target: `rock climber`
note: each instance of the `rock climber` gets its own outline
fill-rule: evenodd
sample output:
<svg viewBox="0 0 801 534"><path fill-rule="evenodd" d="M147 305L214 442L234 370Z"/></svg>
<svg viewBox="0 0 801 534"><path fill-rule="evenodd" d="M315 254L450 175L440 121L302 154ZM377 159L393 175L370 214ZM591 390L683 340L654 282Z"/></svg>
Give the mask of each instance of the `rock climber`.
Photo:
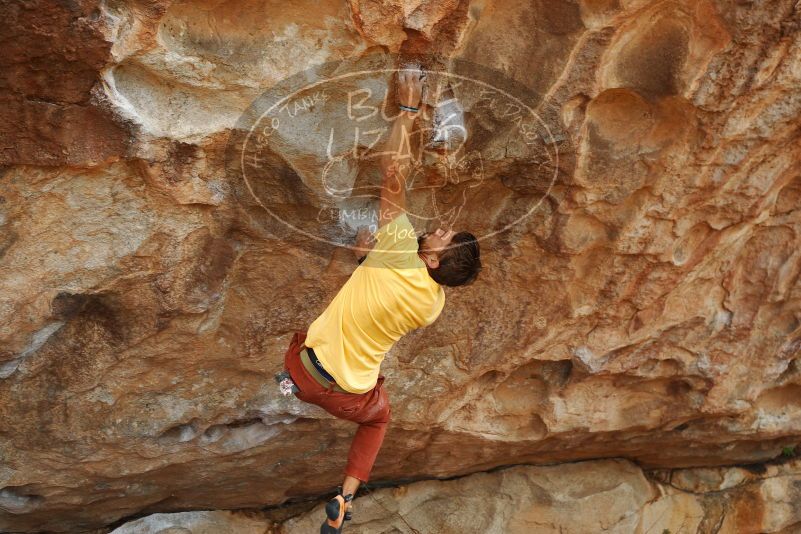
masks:
<svg viewBox="0 0 801 534"><path fill-rule="evenodd" d="M382 177L377 231L372 235L365 227L360 230L354 250L360 263L326 309L309 327L307 332L295 332L285 356L285 367L294 386L291 390L298 399L321 407L336 417L355 422L359 425L349 450L343 483L339 493L326 507L328 518L321 527L321 533L340 533L344 520L351 517L352 500L360 484L368 480L390 418L390 405L379 370L386 353L405 333L432 324L443 310L445 294L442 286L462 286L473 282L481 269L479 244L473 234L442 229L417 235L406 214L406 180L412 159L410 137L419 111L424 75L420 68L400 69L398 77L399 112L393 123L379 161Z"/></svg>

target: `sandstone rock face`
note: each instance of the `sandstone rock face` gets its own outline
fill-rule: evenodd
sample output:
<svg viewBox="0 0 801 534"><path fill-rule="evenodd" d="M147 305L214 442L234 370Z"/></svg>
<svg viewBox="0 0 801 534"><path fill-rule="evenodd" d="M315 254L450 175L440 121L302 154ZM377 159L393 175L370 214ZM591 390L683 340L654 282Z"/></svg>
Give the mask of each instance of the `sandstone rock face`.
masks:
<svg viewBox="0 0 801 534"><path fill-rule="evenodd" d="M323 166L344 191L377 183L369 136L327 143L327 132L349 120L347 98L356 85L345 75L364 68L377 100L399 58L428 58L432 78L458 64L482 66L482 82L494 87L522 87L539 124L531 140L507 106L488 106L475 85L451 83L425 97L430 107L451 98L462 132L467 173L447 174L441 148L423 158L419 178L429 191L411 193L411 206L454 215L453 223L480 235L485 269L476 285L448 292L446 309L434 325L406 336L383 362L394 417L372 477L376 480L461 476L503 465L623 457L650 469L762 462L801 440L801 28L801 6L793 0L746 4L732 0L620 1L389 1L41 0L0 5L7 27L0 66L0 443L0 530L68 532L104 527L128 516L159 512L259 507L320 495L339 483L353 427L312 407L278 396L273 382L292 332L306 329L353 270L347 224L320 219L321 210L366 206L330 196L319 180ZM279 129L264 144L257 182L249 181L232 156L268 94L287 80L328 81L323 91L298 96L294 129ZM636 526L658 508L695 511L695 497L642 501L657 488L627 463L610 463L586 481L599 503L608 498L604 476L628 479L620 491ZM531 527L543 472L507 471L486 484L521 488L521 499L508 504L510 529ZM765 480L760 499L770 511L791 508L791 486ZM460 482L423 482L419 493L468 491ZM796 519L756 522L753 532L786 530ZM303 234L277 222L264 210L305 225ZM438 134L445 132L435 116L422 121ZM379 114L363 123L376 131Z"/></svg>
<svg viewBox="0 0 801 534"><path fill-rule="evenodd" d="M760 469L724 468L683 469L647 474L629 462L618 460L601 460L541 467L521 466L444 481L426 481L390 489L378 490L354 501L354 518L347 526L348 532L364 534L391 532L518 534L557 532L607 532L625 534L655 532L689 532L730 534L796 532L801 524L801 508L797 505L801 483L801 462L767 466ZM324 504L277 525L268 513L194 512L151 515L114 529L111 534L148 534L180 532L184 534L270 532L287 534L316 532L324 515Z"/></svg>
<svg viewBox="0 0 801 534"><path fill-rule="evenodd" d="M354 502L354 518L348 531L363 534L385 532L435 532L444 534L474 532L498 534L610 532L622 534L657 532L717 532L721 534L796 532L801 524L801 508L797 504L800 497L801 463L768 466L759 474L740 469L714 468L677 470L661 473L665 482L656 482L631 463L618 460L603 460L538 467L515 467L489 473L480 473L449 481L428 481L375 492ZM322 504L312 511L287 521L283 530L288 534L312 532L325 513Z"/></svg>
<svg viewBox="0 0 801 534"><path fill-rule="evenodd" d="M269 521L262 518L255 518L226 511L200 511L169 514L154 514L138 520L130 522L112 531L116 534L271 534L278 531L273 529L273 524Z"/></svg>

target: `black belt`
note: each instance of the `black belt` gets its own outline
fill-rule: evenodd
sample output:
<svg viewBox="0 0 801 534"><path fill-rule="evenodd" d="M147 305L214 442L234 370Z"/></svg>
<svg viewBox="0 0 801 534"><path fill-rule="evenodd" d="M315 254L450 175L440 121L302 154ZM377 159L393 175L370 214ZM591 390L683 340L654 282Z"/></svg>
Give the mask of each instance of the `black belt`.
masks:
<svg viewBox="0 0 801 534"><path fill-rule="evenodd" d="M305 347L308 353L312 364L323 377L328 381L336 384L335 380L324 368L315 353L311 347Z"/></svg>

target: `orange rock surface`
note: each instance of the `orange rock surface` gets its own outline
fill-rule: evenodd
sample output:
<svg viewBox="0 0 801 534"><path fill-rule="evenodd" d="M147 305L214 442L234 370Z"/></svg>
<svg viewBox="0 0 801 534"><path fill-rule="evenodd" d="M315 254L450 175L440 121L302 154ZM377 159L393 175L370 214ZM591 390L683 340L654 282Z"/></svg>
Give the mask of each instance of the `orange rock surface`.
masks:
<svg viewBox="0 0 801 534"><path fill-rule="evenodd" d="M434 1L35 0L0 4L6 31L0 39L0 367L0 532L80 532L112 525L128 517L163 512L264 507L321 495L338 485L354 426L279 394L273 380L293 331L306 329L354 269L346 222L324 220L323 210L357 213L369 200L329 195L376 184L370 137L327 136L353 117L351 96L368 86L376 100L404 59L433 57L431 79L459 65L472 65L485 87L523 89L539 129L525 130L507 102L485 100L480 85L453 81L424 98L430 110L450 97L460 130L425 154L410 205L424 214L434 210L482 237L484 272L473 286L447 292L445 311L432 326L408 335L390 352L382 367L392 404L392 422L372 476L377 482L460 476L514 464L549 464L617 456L649 470L764 463L801 438L801 7L795 0L753 3L730 0ZM301 80L327 84L293 101L294 122L265 141L254 182L232 161L266 96ZM603 463L603 469L635 478L654 491L630 463ZM759 497L770 507L786 501L789 489L771 486ZM464 166L449 166L446 151L463 142ZM435 114L420 123L438 135L448 134ZM360 124L362 135L387 121L378 113ZM516 513L523 531L531 521L522 502ZM359 80L344 76L361 68L376 73ZM631 513L645 517L644 504L631 504ZM608 475L589 470L596 487Z"/></svg>

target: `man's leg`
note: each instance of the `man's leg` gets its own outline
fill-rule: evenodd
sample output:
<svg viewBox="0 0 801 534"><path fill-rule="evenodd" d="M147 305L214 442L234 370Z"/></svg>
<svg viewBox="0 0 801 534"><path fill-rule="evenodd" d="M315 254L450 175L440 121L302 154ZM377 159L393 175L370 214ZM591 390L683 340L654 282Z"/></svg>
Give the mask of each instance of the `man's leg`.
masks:
<svg viewBox="0 0 801 534"><path fill-rule="evenodd" d="M374 389L370 394L370 398L356 415L349 419L360 424L351 444L342 487L342 495L355 495L361 483L368 481L378 453L382 445L391 414L390 402L383 384L384 378L382 375ZM348 503L348 509L352 508L352 503Z"/></svg>
<svg viewBox="0 0 801 534"><path fill-rule="evenodd" d="M377 455L381 447L391 414L388 398L383 385L383 377L379 377L379 381L374 389L365 395L370 396L358 412L343 417L360 424L350 446L341 495L336 496L327 506L326 510L328 517L326 524L331 527L330 532L336 532L343 522L345 513L352 510L353 499L362 481L367 483ZM334 415L342 417L338 409L342 398L339 396L323 395L319 405ZM321 532L328 532L327 527L324 526Z"/></svg>
<svg viewBox="0 0 801 534"><path fill-rule="evenodd" d="M336 417L358 423L359 425L350 447L342 490L342 495L355 495L361 483L368 481L375 461L382 444L391 415L389 399L383 384L384 377L380 376L374 389L362 395L346 394L328 392L313 380L300 362L298 354L305 339L305 332L299 332L294 335L285 357L285 365L300 390L296 395L300 400L318 405ZM352 507L349 501L347 509ZM358 411L352 411L358 406ZM364 401L359 399L366 397Z"/></svg>
<svg viewBox="0 0 801 534"><path fill-rule="evenodd" d="M342 495L355 495L359 487L361 482L358 478L346 474L342 487Z"/></svg>

